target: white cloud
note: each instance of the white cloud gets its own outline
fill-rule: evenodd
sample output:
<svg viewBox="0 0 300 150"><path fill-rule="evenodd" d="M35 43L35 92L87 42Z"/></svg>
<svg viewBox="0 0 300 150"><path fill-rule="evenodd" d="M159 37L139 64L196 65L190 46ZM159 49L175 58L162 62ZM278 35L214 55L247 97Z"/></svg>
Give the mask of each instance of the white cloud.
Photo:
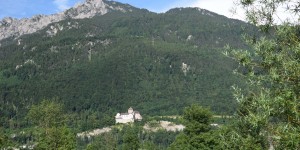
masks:
<svg viewBox="0 0 300 150"><path fill-rule="evenodd" d="M191 6L206 9L208 10L230 18L233 18L241 20L245 20L244 12L240 9L236 7L233 0L198 0L195 2L191 3Z"/></svg>
<svg viewBox="0 0 300 150"><path fill-rule="evenodd" d="M59 11L62 11L67 9L71 7L68 5L69 1L70 0L54 0L54 3L57 7Z"/></svg>
<svg viewBox="0 0 300 150"><path fill-rule="evenodd" d="M273 17L275 23L277 24L281 24L285 22L286 21L291 22L289 23L299 24L300 14L298 13L293 12L295 7L299 5L299 0L290 0L288 1L283 3L279 5L278 4L277 10L274 14ZM260 6L259 5L258 3L256 7Z"/></svg>
<svg viewBox="0 0 300 150"><path fill-rule="evenodd" d="M241 20L246 20L245 13L245 12L241 7L234 4L236 0L195 0L195 1L188 4L192 7L197 7L209 10L210 11L226 16L230 18L233 18ZM299 0L291 0L291 1L285 4L285 5L279 6L277 11L274 16L275 22L276 24L280 24L287 19L290 21L296 23L299 17L299 16L294 15L290 12L286 11L286 5L291 5L290 6L297 4L297 1Z"/></svg>
<svg viewBox="0 0 300 150"><path fill-rule="evenodd" d="M164 12L170 9L170 8L179 7L197 7L211 11L221 15L223 15L230 18L233 18L241 20L245 20L244 14L242 10L241 9L237 9L234 4L234 0L177 0L173 2L173 3L162 10L160 11L163 12ZM232 13L235 11L237 13Z"/></svg>

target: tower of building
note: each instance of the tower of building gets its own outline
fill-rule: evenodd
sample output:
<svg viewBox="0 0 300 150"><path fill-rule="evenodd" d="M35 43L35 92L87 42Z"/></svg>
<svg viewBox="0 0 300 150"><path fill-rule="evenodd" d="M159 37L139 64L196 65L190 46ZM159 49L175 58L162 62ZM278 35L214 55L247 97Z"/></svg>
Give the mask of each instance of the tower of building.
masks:
<svg viewBox="0 0 300 150"><path fill-rule="evenodd" d="M128 114L132 114L133 112L133 110L131 106L128 110Z"/></svg>

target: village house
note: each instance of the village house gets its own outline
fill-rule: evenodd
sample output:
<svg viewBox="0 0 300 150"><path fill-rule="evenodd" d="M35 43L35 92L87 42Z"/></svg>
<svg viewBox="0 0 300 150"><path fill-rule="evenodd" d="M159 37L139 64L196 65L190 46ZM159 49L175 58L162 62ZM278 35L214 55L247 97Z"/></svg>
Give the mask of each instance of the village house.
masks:
<svg viewBox="0 0 300 150"><path fill-rule="evenodd" d="M141 121L142 119L142 117L138 111L134 111L131 107L129 108L127 113L117 113L115 117L116 123L128 123L136 121L134 120Z"/></svg>

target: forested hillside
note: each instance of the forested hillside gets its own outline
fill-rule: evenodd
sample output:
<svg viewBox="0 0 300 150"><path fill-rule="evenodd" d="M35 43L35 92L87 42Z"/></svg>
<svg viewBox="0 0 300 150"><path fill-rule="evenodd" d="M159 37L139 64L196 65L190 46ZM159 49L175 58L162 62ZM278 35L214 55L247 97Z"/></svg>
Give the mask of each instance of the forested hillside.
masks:
<svg viewBox="0 0 300 150"><path fill-rule="evenodd" d="M42 30L32 34L24 35L20 37L13 37L0 41L0 125L6 128L16 128L29 126L25 116L31 106L40 102L44 99L52 100L64 104L64 111L72 117L70 124L80 130L84 130L112 124L115 113L126 109L131 105L145 115L168 115L181 114L184 107L194 103L210 107L212 111L218 114L233 114L236 105L232 97L230 87L235 84L242 86L238 77L232 75L232 70L236 68L237 64L222 54L224 45L228 44L237 48L247 47L241 38L244 32L256 35L256 28L244 22L227 18L206 10L195 8L177 8L161 14L153 13L143 9L132 8L129 12L113 11L101 16L97 16L87 19L70 19L51 24ZM122 6L117 2L113 4Z"/></svg>
<svg viewBox="0 0 300 150"><path fill-rule="evenodd" d="M71 150L75 149L98 150L132 150L145 149L149 150L208 149L240 149L244 150L261 149L300 149L300 110L299 94L300 64L299 11L300 2L287 0L274 1L240 0L235 3L243 8L250 24L241 21L230 19L206 10L195 8L176 8L163 13L156 13L108 0L88 0L61 13L46 16L40 15L27 19L19 19L8 18L0 20L0 149ZM278 11L284 9L291 18L282 18L281 25L277 23Z"/></svg>

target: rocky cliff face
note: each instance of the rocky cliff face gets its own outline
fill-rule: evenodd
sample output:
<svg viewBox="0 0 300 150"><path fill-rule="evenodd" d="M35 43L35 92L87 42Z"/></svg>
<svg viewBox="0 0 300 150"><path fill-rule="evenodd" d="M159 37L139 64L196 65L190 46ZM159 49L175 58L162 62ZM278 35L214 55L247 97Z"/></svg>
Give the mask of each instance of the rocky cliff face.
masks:
<svg viewBox="0 0 300 150"><path fill-rule="evenodd" d="M62 20L70 18L75 19L79 19L95 17L93 16L98 15L102 15L112 10L126 11L124 8L120 7L115 7L109 4L102 0L87 0L82 4L80 4L73 7L63 12L55 14L49 15L38 15L31 18L19 19L8 17L0 21L0 40L10 37L18 37L24 34L28 34L33 33L41 29L42 29L51 23L58 22Z"/></svg>

